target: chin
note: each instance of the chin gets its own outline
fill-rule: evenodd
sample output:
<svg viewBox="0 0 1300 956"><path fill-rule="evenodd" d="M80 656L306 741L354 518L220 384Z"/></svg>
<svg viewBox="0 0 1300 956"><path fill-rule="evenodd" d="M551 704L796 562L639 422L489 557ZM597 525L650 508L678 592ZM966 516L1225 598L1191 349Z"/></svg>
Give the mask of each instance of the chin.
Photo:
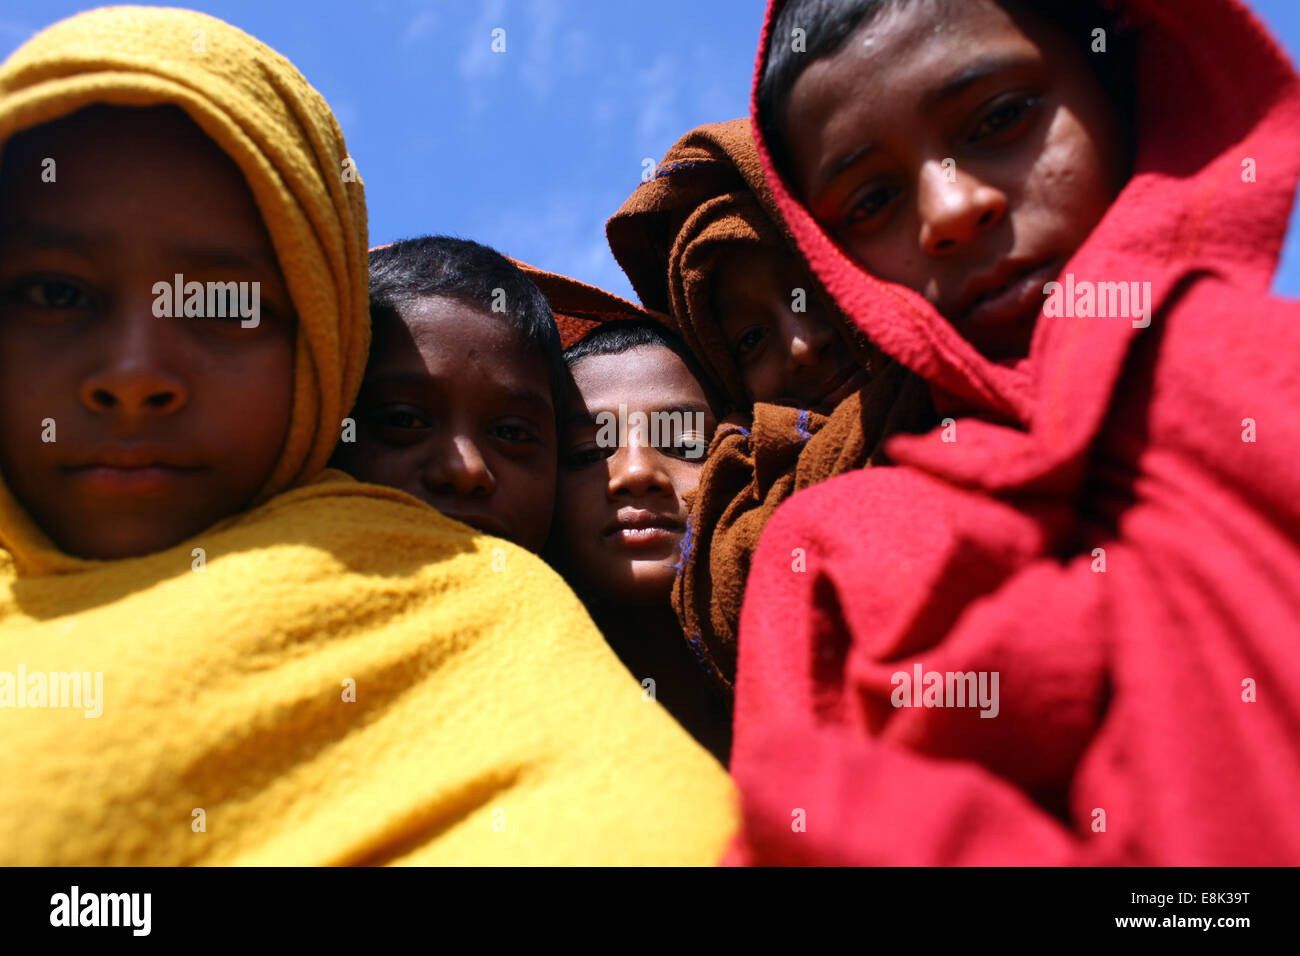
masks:
<svg viewBox="0 0 1300 956"><path fill-rule="evenodd" d="M108 539L72 540L66 542L58 542L60 549L72 556L88 560L112 561L140 557L168 549L184 539L171 536L140 535L136 536L114 536Z"/></svg>
<svg viewBox="0 0 1300 956"><path fill-rule="evenodd" d="M598 592L606 602L613 604L645 606L650 605L669 606L675 571L657 566L648 566L651 562L634 562L615 575L606 575L597 584Z"/></svg>

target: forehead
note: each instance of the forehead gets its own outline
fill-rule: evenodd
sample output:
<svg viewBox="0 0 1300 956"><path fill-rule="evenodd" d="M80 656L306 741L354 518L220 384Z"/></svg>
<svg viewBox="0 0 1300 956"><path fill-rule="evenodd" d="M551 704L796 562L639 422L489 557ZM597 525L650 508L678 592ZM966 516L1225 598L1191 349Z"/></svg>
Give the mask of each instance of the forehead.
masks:
<svg viewBox="0 0 1300 956"><path fill-rule="evenodd" d="M830 124L829 135L843 135L843 124L856 122L858 116L889 112L891 106L913 106L960 71L963 63L990 56L1034 51L1034 43L1005 9L993 0L915 0L891 5L877 17L857 29L836 52L809 65L795 82L783 118L787 128L797 119L800 137L813 136L814 144L794 142L795 149L815 144L817 132Z"/></svg>
<svg viewBox="0 0 1300 956"><path fill-rule="evenodd" d="M708 401L703 388L680 357L669 348L648 344L614 355L592 355L580 360L571 369L573 379L587 408L594 411L615 408L625 403L629 408L663 408L680 405L697 405L707 411Z"/></svg>
<svg viewBox="0 0 1300 956"><path fill-rule="evenodd" d="M714 265L713 288L715 296L736 297L744 298L769 295L773 289L779 289L806 275L801 262L794 253L785 248L762 244L745 243L728 247L720 251Z"/></svg>
<svg viewBox="0 0 1300 956"><path fill-rule="evenodd" d="M0 212L7 226L30 223L55 226L70 233L98 233L112 236L115 243L166 243L169 239L201 240L206 244L227 238L259 253L269 250L269 240L251 194L236 164L176 107L91 109L20 133L4 146ZM41 180L49 160L53 160L54 182Z"/></svg>
<svg viewBox="0 0 1300 956"><path fill-rule="evenodd" d="M546 363L539 353L528 348L522 333L516 330L504 314L491 312L442 295L412 300L397 306L398 318L381 314L375 318L370 368L387 371L426 372L437 377L490 379L500 381L526 381L549 393Z"/></svg>

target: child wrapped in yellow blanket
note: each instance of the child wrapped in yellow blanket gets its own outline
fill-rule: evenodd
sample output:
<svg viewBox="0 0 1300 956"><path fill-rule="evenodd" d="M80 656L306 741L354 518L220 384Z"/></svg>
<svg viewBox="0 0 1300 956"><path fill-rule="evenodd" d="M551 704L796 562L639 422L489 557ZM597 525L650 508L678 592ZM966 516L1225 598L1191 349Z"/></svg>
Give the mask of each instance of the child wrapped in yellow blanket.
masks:
<svg viewBox="0 0 1300 956"><path fill-rule="evenodd" d="M714 863L734 829L733 793L724 772L641 689L608 649L575 597L541 561L512 544L471 531L399 491L359 483L325 467L358 386L367 352L365 204L362 184L327 105L285 59L224 22L186 11L121 7L80 15L39 33L0 67L0 282L0 780L0 864Z"/></svg>

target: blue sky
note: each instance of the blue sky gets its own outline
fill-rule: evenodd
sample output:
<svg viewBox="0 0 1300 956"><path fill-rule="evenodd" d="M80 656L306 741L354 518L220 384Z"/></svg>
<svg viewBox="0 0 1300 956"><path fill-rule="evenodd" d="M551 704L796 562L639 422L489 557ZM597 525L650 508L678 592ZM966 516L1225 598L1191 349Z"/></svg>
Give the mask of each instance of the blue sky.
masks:
<svg viewBox="0 0 1300 956"><path fill-rule="evenodd" d="M476 239L515 257L634 297L605 242L603 224L638 184L644 158L658 159L688 128L743 115L765 0L657 0L650 4L603 0L321 0L191 0L190 4L250 32L288 56L322 93L335 111L367 188L372 245L422 233L446 233ZM65 0L0 0L0 55L7 55L33 31L95 4ZM1300 4L1294 0L1252 0L1255 8L1295 58L1300 54ZM1276 289L1300 297L1300 220L1296 215ZM505 54L492 53L492 30L505 29Z"/></svg>

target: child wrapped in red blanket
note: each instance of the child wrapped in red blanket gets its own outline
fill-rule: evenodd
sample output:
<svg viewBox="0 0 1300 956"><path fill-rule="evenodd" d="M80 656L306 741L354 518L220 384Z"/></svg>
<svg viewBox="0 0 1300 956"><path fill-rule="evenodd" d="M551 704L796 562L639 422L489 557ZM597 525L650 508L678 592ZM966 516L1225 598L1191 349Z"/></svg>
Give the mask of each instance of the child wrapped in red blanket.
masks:
<svg viewBox="0 0 1300 956"><path fill-rule="evenodd" d="M1234 0L1135 0L1120 4L850 2L809 23L805 1L771 4L756 75L755 123L774 196L803 253L834 298L874 343L929 381L944 423L928 435L894 437L885 448L897 467L850 472L791 497L768 523L754 558L741 619L732 773L743 789L745 824L731 859L751 863L1262 865L1300 863L1300 479L1294 452L1300 445L1300 307L1268 295L1300 170L1300 90L1295 72L1258 23ZM1116 59L1127 45L1136 74L1128 84Z"/></svg>

